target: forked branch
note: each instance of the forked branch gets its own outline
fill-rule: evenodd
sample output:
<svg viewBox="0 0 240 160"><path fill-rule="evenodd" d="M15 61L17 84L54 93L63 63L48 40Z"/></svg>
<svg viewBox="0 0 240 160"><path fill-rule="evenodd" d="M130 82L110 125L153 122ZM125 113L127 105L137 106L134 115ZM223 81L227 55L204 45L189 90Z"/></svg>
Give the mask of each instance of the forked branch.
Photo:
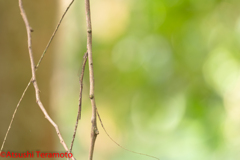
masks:
<svg viewBox="0 0 240 160"><path fill-rule="evenodd" d="M28 48L30 60L31 66L32 76L32 80L31 78L35 91L36 101L42 111L45 116L45 117L54 127L60 140L60 142L63 146L68 153L69 151L69 150L60 133L59 129L57 125L51 118L48 114L41 101L39 92L39 88L37 82L35 71L35 65L33 56L32 47L31 36L32 28L31 28L29 23L25 12L22 4L22 0L19 0L19 6L23 20L25 24L27 32L28 44ZM73 156L72 159L74 160Z"/></svg>
<svg viewBox="0 0 240 160"><path fill-rule="evenodd" d="M45 49L42 54L40 59L39 59L38 63L35 68L36 71L42 61L44 56L48 49L59 28L63 19L71 6L73 4L74 0L72 0L63 14L54 31L46 47L45 48ZM30 79L20 98L16 107L12 116L12 118L7 131L4 138L0 151L1 153L3 149L9 132L11 128L13 122L17 111L20 104L23 98L31 83L32 78L30 78Z"/></svg>

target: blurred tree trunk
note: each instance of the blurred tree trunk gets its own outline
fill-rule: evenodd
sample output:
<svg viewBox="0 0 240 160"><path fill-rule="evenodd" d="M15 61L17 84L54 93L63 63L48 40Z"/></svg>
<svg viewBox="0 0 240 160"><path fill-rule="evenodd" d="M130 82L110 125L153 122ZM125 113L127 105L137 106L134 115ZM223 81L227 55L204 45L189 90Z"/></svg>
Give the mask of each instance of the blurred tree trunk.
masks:
<svg viewBox="0 0 240 160"><path fill-rule="evenodd" d="M1 128L0 133L0 144L2 144L4 137L16 106L21 95L28 82L31 77L30 62L28 54L26 29L20 14L17 0L0 0L0 124ZM39 150L47 152L54 151L54 142L53 138L56 134L54 129L45 118L43 114L36 103L34 91L32 85L31 85L21 104L17 113L3 150L6 151L22 152ZM27 14L30 24L34 31L32 34L32 39L35 62L36 64L40 57L56 25L57 5L57 0L33 0L24 0L23 4ZM43 103L46 109L53 118L54 120L54 115L51 111L49 106L50 88L50 76L52 71L51 67L53 58L53 45L52 45L38 70L37 75L39 86Z"/></svg>

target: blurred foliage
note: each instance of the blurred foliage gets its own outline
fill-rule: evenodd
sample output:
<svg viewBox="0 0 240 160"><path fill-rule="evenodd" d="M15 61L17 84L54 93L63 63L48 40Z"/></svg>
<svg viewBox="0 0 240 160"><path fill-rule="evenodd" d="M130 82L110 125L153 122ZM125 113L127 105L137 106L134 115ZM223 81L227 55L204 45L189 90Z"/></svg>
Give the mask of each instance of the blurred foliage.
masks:
<svg viewBox="0 0 240 160"><path fill-rule="evenodd" d="M157 156L162 160L228 160L240 158L240 132L239 128L240 122L240 96L240 71L240 44L240 15L239 11L240 1L234 0L132 0L104 0L98 1L92 0L93 42L93 56L95 76L95 86L97 105L109 133L122 144L133 150ZM64 24L66 28L63 32L62 58L58 58L58 64L65 64L69 68L64 76L65 81L60 82L66 84L64 92L69 89L69 97L76 102L72 106L76 108L77 101L78 86L75 73L79 68L82 57L86 49L86 32L83 2L75 2L69 21ZM96 148L96 159L109 159L113 160L128 159L151 159L129 153L114 146L107 137L104 143L99 136L97 143L102 147ZM85 95L84 104L88 104L83 110L83 117L91 112L88 100L88 77L85 75ZM109 146L102 150L100 148L110 144L116 151L109 151ZM84 147L83 139L79 138L78 145ZM73 113L71 121L74 125L75 111L68 111ZM69 105L69 99L61 104ZM90 125L90 118L86 125ZM104 134L102 130L100 137ZM88 150L83 147L84 152Z"/></svg>

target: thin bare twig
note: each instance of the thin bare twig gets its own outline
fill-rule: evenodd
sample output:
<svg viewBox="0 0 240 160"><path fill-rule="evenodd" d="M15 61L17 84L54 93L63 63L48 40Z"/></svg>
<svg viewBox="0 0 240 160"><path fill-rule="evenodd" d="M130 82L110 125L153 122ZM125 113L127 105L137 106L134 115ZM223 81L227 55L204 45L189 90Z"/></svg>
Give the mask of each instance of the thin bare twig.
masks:
<svg viewBox="0 0 240 160"><path fill-rule="evenodd" d="M27 85L24 91L23 92L21 97L16 107L12 116L12 118L7 131L4 138L1 148L0 153L1 153L7 138L7 136L10 130L12 124L15 116L18 108L27 90L31 83L31 80L30 80Z"/></svg>
<svg viewBox="0 0 240 160"><path fill-rule="evenodd" d="M109 135L104 126L102 121L98 112L98 111L97 109L97 114L101 125L108 137L117 145L121 148L127 151L131 152L135 154L137 154L149 157L159 160L161 160L159 158L149 155L137 152L130 150L126 148L125 148L118 143Z"/></svg>
<svg viewBox="0 0 240 160"><path fill-rule="evenodd" d="M90 96L92 108L92 116L91 121L92 125L91 132L91 142L89 156L89 160L92 160L93 156L95 142L98 134L99 134L99 132L97 128L96 115L96 106L94 94L94 76L93 69L92 52L92 32L91 21L90 6L90 2L89 0L85 0L86 17L87 29L87 46L88 58L89 66L90 90Z"/></svg>
<svg viewBox="0 0 240 160"><path fill-rule="evenodd" d="M59 129L57 125L51 118L48 114L43 105L40 98L39 89L37 82L35 71L35 66L32 49L31 34L32 30L30 26L25 12L22 4L22 0L19 0L19 6L23 20L25 24L27 32L28 42L28 48L31 65L32 77L32 82L35 89L36 101L42 111L45 116L45 117L54 127L57 133L60 140L60 142L63 146L68 153L69 151L69 150L60 133ZM72 159L74 160L73 156Z"/></svg>
<svg viewBox="0 0 240 160"><path fill-rule="evenodd" d="M71 6L73 4L74 0L72 0L66 9L61 18L58 24L57 25L57 26L52 35L44 51L43 52L43 53L40 58L37 65L36 64L36 69L37 69L43 58L50 45L52 41L55 36L55 35L58 30L59 26L60 26L63 19Z"/></svg>
<svg viewBox="0 0 240 160"><path fill-rule="evenodd" d="M65 11L64 12L55 29L51 37L50 38L50 39L38 62L38 63L35 68L37 72L37 69L39 66L44 56L48 49L60 26L62 21L72 4L73 4L74 0L72 0ZM15 116L19 106L23 98L31 83L32 79L31 77L28 83L28 84L23 92L21 97L15 109L10 123L7 131L4 138L1 148L0 153L4 147L8 134L10 130Z"/></svg>
<svg viewBox="0 0 240 160"><path fill-rule="evenodd" d="M83 60L82 69L79 81L80 85L80 89L79 102L79 106L77 118L76 122L73 136L70 148L70 154L72 151L72 149L75 138L78 125L78 122L81 118L81 114L82 98L83 84L83 80L85 68L88 56L88 53L86 52L83 57Z"/></svg>

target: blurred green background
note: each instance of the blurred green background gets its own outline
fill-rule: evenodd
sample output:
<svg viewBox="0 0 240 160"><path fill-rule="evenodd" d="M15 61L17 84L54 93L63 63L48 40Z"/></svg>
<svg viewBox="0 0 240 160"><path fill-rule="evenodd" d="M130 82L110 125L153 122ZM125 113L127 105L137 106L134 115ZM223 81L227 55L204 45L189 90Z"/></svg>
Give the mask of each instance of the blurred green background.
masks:
<svg viewBox="0 0 240 160"><path fill-rule="evenodd" d="M240 158L240 42L240 1L236 0L102 0L92 0L91 4L93 32L93 56L95 80L95 94L97 106L105 127L112 138L128 149L155 156L162 160L236 160ZM79 79L83 54L86 50L86 30L84 1L75 0L60 29L52 47L53 51L51 62L40 65L51 71L49 77L49 85L42 94L43 99L49 92L49 99L46 104L58 123L67 144L70 145L78 109ZM88 97L89 87L88 67L86 67L84 82L84 90L82 116L74 146L73 153L77 159L87 159L90 141L91 113L90 101ZM108 138L98 122L100 134L97 138L94 159L101 160L146 160L151 158L133 154L121 149ZM58 8L52 21L56 23L70 1L53 1L56 5L51 8ZM56 143L52 150L62 151L63 149L54 131L50 126L51 135ZM42 81L48 81L45 77L37 76L42 83L40 89L45 86ZM38 2L28 1L29 6ZM36 26L43 26L47 23L40 23ZM4 123L9 124L8 120L4 119ZM34 17L29 10L28 15ZM50 58L45 56L44 61ZM27 72L19 69L18 72ZM45 151L44 146L40 151ZM30 69L27 68L30 76ZM51 2L45 1L46 4Z"/></svg>

